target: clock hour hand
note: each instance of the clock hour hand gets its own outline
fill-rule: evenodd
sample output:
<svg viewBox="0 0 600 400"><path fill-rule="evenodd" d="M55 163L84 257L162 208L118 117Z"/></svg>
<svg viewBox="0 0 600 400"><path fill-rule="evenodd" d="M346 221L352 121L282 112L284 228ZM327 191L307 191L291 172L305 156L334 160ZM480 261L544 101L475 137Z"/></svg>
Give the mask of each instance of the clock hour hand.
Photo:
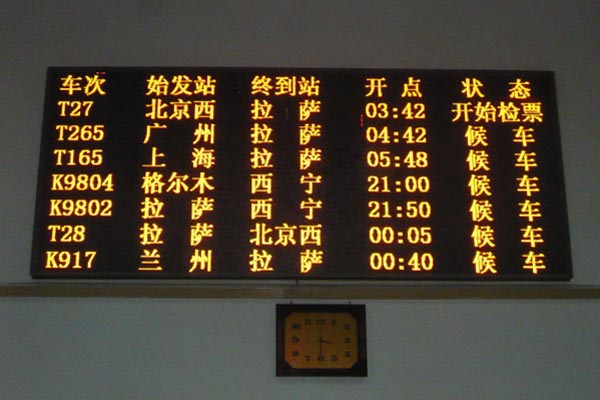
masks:
<svg viewBox="0 0 600 400"><path fill-rule="evenodd" d="M319 338L319 342L320 344L324 343L329 344L334 344L333 342L323 339L321 335Z"/></svg>

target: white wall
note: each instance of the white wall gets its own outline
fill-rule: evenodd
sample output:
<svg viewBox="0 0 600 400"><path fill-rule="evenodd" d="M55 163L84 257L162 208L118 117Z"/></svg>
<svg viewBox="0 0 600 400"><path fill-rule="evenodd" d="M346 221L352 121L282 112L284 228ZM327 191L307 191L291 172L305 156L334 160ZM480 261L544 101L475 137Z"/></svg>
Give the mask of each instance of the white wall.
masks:
<svg viewBox="0 0 600 400"><path fill-rule="evenodd" d="M445 301L367 302L369 378L275 378L274 302L265 300L192 301L172 300L68 299L10 299L1 303L0 390L3 399L307 399L553 399L597 399L600 386L597 377L600 364L598 353L599 302L569 303L551 301L503 302Z"/></svg>
<svg viewBox="0 0 600 400"><path fill-rule="evenodd" d="M272 1L79 1L59 2L7 0L0 8L0 199L4 208L0 216L0 285L29 284L29 260L46 66L54 65L175 66L268 66L505 69L555 70L556 75L574 266L573 285L600 285L599 219L600 213L600 134L600 2L590 1ZM594 379L600 369L600 304L598 300L459 300L367 301L369 377L365 379L283 379L274 377L274 300L215 300L91 298L28 298L5 296L0 297L0 399L156 398L265 399L359 398L389 399L596 399L600 390L600 380Z"/></svg>

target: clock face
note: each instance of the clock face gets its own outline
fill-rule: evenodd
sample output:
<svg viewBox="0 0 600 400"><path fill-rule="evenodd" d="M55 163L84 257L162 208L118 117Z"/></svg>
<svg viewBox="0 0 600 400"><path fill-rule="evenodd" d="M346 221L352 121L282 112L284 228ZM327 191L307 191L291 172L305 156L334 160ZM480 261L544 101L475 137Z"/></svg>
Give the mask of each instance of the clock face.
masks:
<svg viewBox="0 0 600 400"><path fill-rule="evenodd" d="M279 304L277 308L277 376L367 376L366 348L365 305L307 304Z"/></svg>
<svg viewBox="0 0 600 400"><path fill-rule="evenodd" d="M285 359L292 368L350 368L358 361L358 348L357 321L350 313L318 312L293 312L285 319L285 333L284 337Z"/></svg>

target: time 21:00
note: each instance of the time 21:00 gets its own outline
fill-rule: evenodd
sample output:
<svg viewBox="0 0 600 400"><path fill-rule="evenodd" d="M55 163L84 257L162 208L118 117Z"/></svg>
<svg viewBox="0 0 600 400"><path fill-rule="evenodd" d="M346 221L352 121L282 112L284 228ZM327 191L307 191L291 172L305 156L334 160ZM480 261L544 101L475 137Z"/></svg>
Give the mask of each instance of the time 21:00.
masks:
<svg viewBox="0 0 600 400"><path fill-rule="evenodd" d="M393 191L400 194L403 190L409 193L428 193L430 189L430 179L426 176L407 176L403 179L391 181L389 176L385 176L369 175L367 178L368 187L367 188L368 192L373 193L391 193Z"/></svg>

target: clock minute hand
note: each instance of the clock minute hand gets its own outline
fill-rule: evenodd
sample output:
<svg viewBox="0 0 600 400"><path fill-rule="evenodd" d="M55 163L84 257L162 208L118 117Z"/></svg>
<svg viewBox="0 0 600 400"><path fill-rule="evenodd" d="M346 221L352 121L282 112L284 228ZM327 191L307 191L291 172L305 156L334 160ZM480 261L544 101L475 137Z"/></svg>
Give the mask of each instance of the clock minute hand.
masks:
<svg viewBox="0 0 600 400"><path fill-rule="evenodd" d="M322 357L323 355L323 344L324 342L322 336L319 336L319 357Z"/></svg>

